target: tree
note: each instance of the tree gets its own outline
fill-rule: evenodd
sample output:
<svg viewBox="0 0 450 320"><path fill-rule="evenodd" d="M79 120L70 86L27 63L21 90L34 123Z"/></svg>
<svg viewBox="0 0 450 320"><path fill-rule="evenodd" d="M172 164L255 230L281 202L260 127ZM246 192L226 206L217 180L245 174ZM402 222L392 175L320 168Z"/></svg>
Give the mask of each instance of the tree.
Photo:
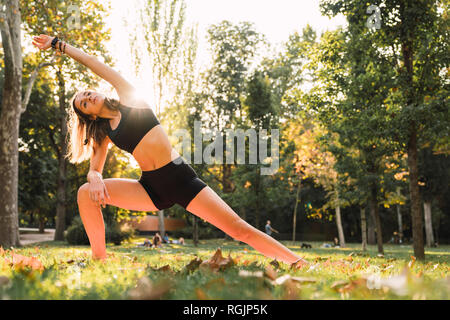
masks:
<svg viewBox="0 0 450 320"><path fill-rule="evenodd" d="M5 69L2 96L0 120L0 181L3 181L0 185L0 245L4 247L16 246L20 245L18 223L18 141L19 123L22 110L22 77L21 14L18 0L1 1L0 14L0 27L4 52Z"/></svg>
<svg viewBox="0 0 450 320"><path fill-rule="evenodd" d="M40 1L22 1L21 6L24 17L24 27L29 34L34 35L43 33L51 35L56 35L66 41L78 41L77 45L83 50L95 54L103 55L106 63L110 62L110 57L105 55L105 49L102 42L109 39L109 30L104 29L105 25L101 14L107 11L104 6L93 1L72 1L70 4L55 0L49 0L45 4ZM98 81L98 77L91 78L92 74L87 71L85 66L61 54L56 59L53 66L56 76L54 80L56 89L54 94L58 97L56 113L58 118L53 129L46 128L51 138L53 147L58 159L57 198L55 240L63 240L66 220L67 161L64 156L66 154L67 116L66 110L68 97L74 94L74 90L68 90L67 84L76 86L85 85L94 86ZM77 9L80 19L80 28L75 28L67 22L72 18L73 8ZM44 61L49 61L53 52L43 52Z"/></svg>
<svg viewBox="0 0 450 320"><path fill-rule="evenodd" d="M353 36L355 48L364 43L378 56L377 69L384 69L392 76L383 85L389 88L389 93L383 101L384 109L389 111L392 122L390 134L408 156L409 186L410 192L414 255L421 260L425 258L422 227L423 227L419 186L418 155L419 141L427 131L437 132L438 128L442 130L444 123L448 123L448 113L444 106L448 96L443 69L448 68L449 57L448 52L448 21L446 17L445 2L428 0L418 2L405 0L387 1L376 1L370 4L378 6L381 24L379 29L371 30L367 27L367 4L359 1L344 0L340 1L321 1L321 7L327 15L345 14L349 23L348 30ZM442 133L435 135L442 137Z"/></svg>

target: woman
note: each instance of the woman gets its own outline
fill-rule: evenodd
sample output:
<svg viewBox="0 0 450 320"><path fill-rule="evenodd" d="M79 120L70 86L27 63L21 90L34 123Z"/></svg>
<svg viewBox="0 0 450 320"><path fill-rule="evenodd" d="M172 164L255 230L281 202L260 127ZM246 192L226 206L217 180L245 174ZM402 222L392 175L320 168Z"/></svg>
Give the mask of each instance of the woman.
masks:
<svg viewBox="0 0 450 320"><path fill-rule="evenodd" d="M88 182L79 187L77 198L80 214L91 245L93 258L102 260L106 259L105 231L101 206L111 205L130 210L143 211L156 211L171 207L177 202L190 212L214 225L232 237L248 244L266 256L300 267L307 262L271 237L253 227L242 219L208 186L204 183L171 145L165 132L148 104L135 98L135 88L117 72L95 58L57 38L42 34L33 38L33 44L41 50L53 49L74 59L83 64L112 85L118 93L119 101L111 99L100 93L91 91L83 91L76 94L71 102L69 114L70 150L67 156L71 163L78 163L90 158L90 170L87 177ZM102 171L110 142L131 153L138 163L143 174L139 180L116 178L102 179Z"/></svg>

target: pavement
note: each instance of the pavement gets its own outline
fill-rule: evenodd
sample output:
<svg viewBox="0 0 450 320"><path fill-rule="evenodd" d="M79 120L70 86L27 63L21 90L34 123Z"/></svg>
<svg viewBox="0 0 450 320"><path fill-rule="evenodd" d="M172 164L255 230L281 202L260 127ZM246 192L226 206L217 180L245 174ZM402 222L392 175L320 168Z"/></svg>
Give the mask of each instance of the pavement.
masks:
<svg viewBox="0 0 450 320"><path fill-rule="evenodd" d="M42 242L47 241L52 241L54 238L55 229L46 229L45 228L44 233L38 233L38 229L36 228L19 228L20 241L21 245L25 245Z"/></svg>

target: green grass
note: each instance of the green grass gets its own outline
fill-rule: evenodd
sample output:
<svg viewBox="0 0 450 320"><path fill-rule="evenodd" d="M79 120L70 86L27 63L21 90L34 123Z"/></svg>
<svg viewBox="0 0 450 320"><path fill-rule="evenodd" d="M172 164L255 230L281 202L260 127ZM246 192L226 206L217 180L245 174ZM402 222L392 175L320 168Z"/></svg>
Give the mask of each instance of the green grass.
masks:
<svg viewBox="0 0 450 320"><path fill-rule="evenodd" d="M359 244L348 244L347 248L320 248L321 243L312 243L313 248L301 250L299 246L286 242L283 243L312 263L309 267L293 270L286 264L280 263L276 271L276 278L286 275L297 277L277 285L266 275L262 276L272 259L267 258L247 246L234 241L213 240L203 241L195 248L189 239L185 245L167 245L157 250L137 246L145 238L137 238L120 246L108 245L109 258L105 264L91 259L91 252L89 246L70 246L63 242L48 242L0 252L0 299L129 299L133 298L150 299L312 299L450 299L449 263L450 259L450 246L427 249L425 262L414 261L412 246L385 245L385 255L379 258L375 246L369 246L368 252L362 252ZM224 257L230 254L236 264L216 271L202 267L189 270L185 267L196 257L204 261L209 259L220 246ZM12 263L12 253L38 259L43 264L43 271L35 270ZM240 274L241 270L247 271L247 276ZM167 265L171 268L158 269Z"/></svg>

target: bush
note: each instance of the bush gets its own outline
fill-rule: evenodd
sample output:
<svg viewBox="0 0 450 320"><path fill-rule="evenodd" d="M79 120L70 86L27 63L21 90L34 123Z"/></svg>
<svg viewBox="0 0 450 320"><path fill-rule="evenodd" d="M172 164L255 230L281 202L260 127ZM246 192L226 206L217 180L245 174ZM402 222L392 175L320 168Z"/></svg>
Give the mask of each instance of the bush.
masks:
<svg viewBox="0 0 450 320"><path fill-rule="evenodd" d="M84 228L82 221L80 217L74 218L71 226L67 229L65 237L67 242L72 245L89 245L90 243ZM105 226L106 230L105 229L106 243L111 242L116 245L120 245L124 240L127 240L135 234L131 228L125 228L121 229L119 225L115 222Z"/></svg>
<svg viewBox="0 0 450 320"><path fill-rule="evenodd" d="M71 225L67 230L65 234L66 240L69 244L74 245L88 245L90 244L81 219L80 217L75 217L73 220Z"/></svg>

